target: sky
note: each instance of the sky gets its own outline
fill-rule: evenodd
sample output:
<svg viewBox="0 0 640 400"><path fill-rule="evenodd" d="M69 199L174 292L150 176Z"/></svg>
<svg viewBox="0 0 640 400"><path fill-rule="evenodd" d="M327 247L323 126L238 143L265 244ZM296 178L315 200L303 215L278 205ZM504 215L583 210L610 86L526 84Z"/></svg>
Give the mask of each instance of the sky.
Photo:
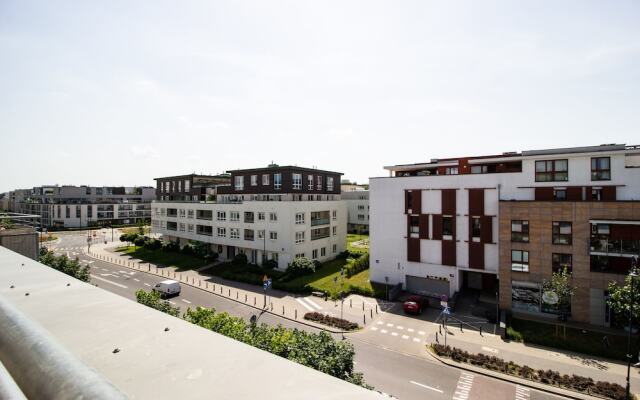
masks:
<svg viewBox="0 0 640 400"><path fill-rule="evenodd" d="M388 175L382 166L427 161L432 158L493 154L509 151L615 143L640 144L640 1L302 1L58 1L0 0L0 192L48 184L97 185L154 185L153 177L191 173L217 173L233 169L263 167L272 162L344 172L344 178L365 183L369 177Z"/></svg>

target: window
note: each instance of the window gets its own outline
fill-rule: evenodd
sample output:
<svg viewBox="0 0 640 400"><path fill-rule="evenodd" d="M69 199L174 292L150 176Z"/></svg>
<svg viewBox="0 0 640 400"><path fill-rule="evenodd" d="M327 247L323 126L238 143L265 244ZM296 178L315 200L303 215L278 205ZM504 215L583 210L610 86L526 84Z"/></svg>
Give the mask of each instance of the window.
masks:
<svg viewBox="0 0 640 400"><path fill-rule="evenodd" d="M244 222L247 223L254 223L254 212L244 212Z"/></svg>
<svg viewBox="0 0 640 400"><path fill-rule="evenodd" d="M233 239L239 239L240 235L239 234L239 229L237 228L230 228L230 238Z"/></svg>
<svg viewBox="0 0 640 400"><path fill-rule="evenodd" d="M567 199L567 196L566 189L558 189L554 188L553 190L553 194L554 200L561 201L563 201Z"/></svg>
<svg viewBox="0 0 640 400"><path fill-rule="evenodd" d="M193 232L194 230L194 226L193 224L189 224L187 225L188 231L189 232Z"/></svg>
<svg viewBox="0 0 640 400"><path fill-rule="evenodd" d="M520 250L511 250L511 264L512 262L511 269L512 271L523 272L529 272L529 252Z"/></svg>
<svg viewBox="0 0 640 400"><path fill-rule="evenodd" d="M244 240L251 241L255 240L254 239L254 230L250 229L244 229Z"/></svg>
<svg viewBox="0 0 640 400"><path fill-rule="evenodd" d="M363 214L358 214L357 216L357 220L360 221L364 221L365 219L365 215Z"/></svg>
<svg viewBox="0 0 640 400"><path fill-rule="evenodd" d="M240 215L238 211L231 211L230 214L230 221L234 222L238 222L240 220L239 215Z"/></svg>
<svg viewBox="0 0 640 400"><path fill-rule="evenodd" d="M529 225L528 220L511 220L511 242L529 242Z"/></svg>
<svg viewBox="0 0 640 400"><path fill-rule="evenodd" d="M273 212L270 212L270 222L277 222L277 213Z"/></svg>
<svg viewBox="0 0 640 400"><path fill-rule="evenodd" d="M333 236L337 236L337 226L333 226L332 229L332 234Z"/></svg>
<svg viewBox="0 0 640 400"><path fill-rule="evenodd" d="M179 192L182 192L182 181L178 181L177 184L177 189L178 187L177 191Z"/></svg>
<svg viewBox="0 0 640 400"><path fill-rule="evenodd" d="M317 249L313 249L312 252L312 259L314 259L314 260L318 258L318 251Z"/></svg>
<svg viewBox="0 0 640 400"><path fill-rule="evenodd" d="M89 218L93 218L93 207L92 205L88 205L87 208L87 217ZM157 213L157 208L156 211Z"/></svg>
<svg viewBox="0 0 640 400"><path fill-rule="evenodd" d="M332 246L332 253L335 254L337 253L337 246L338 245L334 244Z"/></svg>
<svg viewBox="0 0 640 400"><path fill-rule="evenodd" d="M184 223L180 223L179 226L179 230L183 232L185 231L185 225Z"/></svg>
<svg viewBox="0 0 640 400"><path fill-rule="evenodd" d="M358 208L356 209L360 210L364 210L364 205L358 205Z"/></svg>
<svg viewBox="0 0 640 400"><path fill-rule="evenodd" d="M244 176L235 176L234 179L235 186L235 190L237 190L239 191L244 189Z"/></svg>
<svg viewBox="0 0 640 400"><path fill-rule="evenodd" d="M81 218L81 208L78 206L76 206L76 218Z"/></svg>
<svg viewBox="0 0 640 400"><path fill-rule="evenodd" d="M304 224L305 222L305 213L296 213L295 216L295 224Z"/></svg>
<svg viewBox="0 0 640 400"><path fill-rule="evenodd" d="M319 174L316 178L317 182L317 190L322 190L323 182L323 177L320 175Z"/></svg>
<svg viewBox="0 0 640 400"><path fill-rule="evenodd" d="M186 210L182 209L177 210L179 211L179 217L181 218L185 218L186 214Z"/></svg>
<svg viewBox="0 0 640 400"><path fill-rule="evenodd" d="M265 231L263 230L259 230L258 229L257 234L258 239L264 239L265 237Z"/></svg>
<svg viewBox="0 0 640 400"><path fill-rule="evenodd" d="M562 221L560 222L552 222L552 240L553 244L568 245L572 244L572 222L567 222Z"/></svg>
<svg viewBox="0 0 640 400"><path fill-rule="evenodd" d="M224 211L218 211L217 214L217 221L226 221L226 212Z"/></svg>
<svg viewBox="0 0 640 400"><path fill-rule="evenodd" d="M569 273L573 272L572 271L572 255L570 254L552 253L552 269L554 273L561 272L566 268Z"/></svg>
<svg viewBox="0 0 640 400"><path fill-rule="evenodd" d="M303 243L305 239L305 233L304 231L300 231L295 233L295 243Z"/></svg>
<svg viewBox="0 0 640 400"><path fill-rule="evenodd" d="M265 219L265 212L258 212L258 220L260 221L264 221Z"/></svg>
<svg viewBox="0 0 640 400"><path fill-rule="evenodd" d="M222 238L226 237L226 228L222 227L218 227L217 230L217 236Z"/></svg>
<svg viewBox="0 0 640 400"><path fill-rule="evenodd" d="M262 177L262 185L264 186L268 186L269 184L269 174L263 174Z"/></svg>
<svg viewBox="0 0 640 400"><path fill-rule="evenodd" d="M458 173L458 167L446 167L445 170L445 175L457 175Z"/></svg>
<svg viewBox="0 0 640 400"><path fill-rule="evenodd" d="M450 240L451 239L453 238L453 217L451 216L443 216L442 219L442 233L443 237L448 236Z"/></svg>
<svg viewBox="0 0 640 400"><path fill-rule="evenodd" d="M595 158L591 158L591 181L609 180L611 179L610 162L610 157L599 157Z"/></svg>
<svg viewBox="0 0 640 400"><path fill-rule="evenodd" d="M187 210L187 217L193 219L194 217L194 210Z"/></svg>
<svg viewBox="0 0 640 400"><path fill-rule="evenodd" d="M332 177L327 177L327 191L333 191L334 189L334 178Z"/></svg>
<svg viewBox="0 0 640 400"><path fill-rule="evenodd" d="M302 189L302 174L298 173L293 173L292 176L292 187L294 190L298 190Z"/></svg>
<svg viewBox="0 0 640 400"><path fill-rule="evenodd" d="M472 217L471 235L473 241L478 241L480 240L481 232L481 221L480 217Z"/></svg>
<svg viewBox="0 0 640 400"><path fill-rule="evenodd" d="M410 228L409 230L411 234L419 234L419 217L417 216L412 215L409 219L410 219Z"/></svg>
<svg viewBox="0 0 640 400"><path fill-rule="evenodd" d="M275 174L274 175L274 189L278 190L281 189L282 183L281 174L279 173Z"/></svg>
<svg viewBox="0 0 640 400"><path fill-rule="evenodd" d="M313 175L309 175L307 176L308 180L308 190L313 190L314 188L314 182Z"/></svg>
<svg viewBox="0 0 640 400"><path fill-rule="evenodd" d="M568 181L568 160L564 159L565 160L551 160L535 161L535 180L538 182L564 181Z"/></svg>
<svg viewBox="0 0 640 400"><path fill-rule="evenodd" d="M65 212L66 218L70 218L70 207L68 206L66 206Z"/></svg>
<svg viewBox="0 0 640 400"><path fill-rule="evenodd" d="M488 167L485 165L473 165L475 166L471 166L471 173L474 174L483 174L488 172Z"/></svg>
<svg viewBox="0 0 640 400"><path fill-rule="evenodd" d="M296 255L295 253L295 258L303 258L305 257L305 253L297 253Z"/></svg>
<svg viewBox="0 0 640 400"><path fill-rule="evenodd" d="M189 180L185 180L184 183L184 191L186 192L190 191L190 182Z"/></svg>
<svg viewBox="0 0 640 400"><path fill-rule="evenodd" d="M323 246L320 250L320 255L321 257L325 257L326 255L326 248L324 247Z"/></svg>
<svg viewBox="0 0 640 400"><path fill-rule="evenodd" d="M251 175L251 186L257 186L258 182L258 176L256 175Z"/></svg>
<svg viewBox="0 0 640 400"><path fill-rule="evenodd" d="M271 231L270 230L269 235L270 240L277 240L278 236L276 231Z"/></svg>
<svg viewBox="0 0 640 400"><path fill-rule="evenodd" d="M594 201L602 201L603 199L603 192L602 188L592 188L591 191L591 200Z"/></svg>
<svg viewBox="0 0 640 400"><path fill-rule="evenodd" d="M337 210L333 210L332 213L332 219L335 220L337 219Z"/></svg>

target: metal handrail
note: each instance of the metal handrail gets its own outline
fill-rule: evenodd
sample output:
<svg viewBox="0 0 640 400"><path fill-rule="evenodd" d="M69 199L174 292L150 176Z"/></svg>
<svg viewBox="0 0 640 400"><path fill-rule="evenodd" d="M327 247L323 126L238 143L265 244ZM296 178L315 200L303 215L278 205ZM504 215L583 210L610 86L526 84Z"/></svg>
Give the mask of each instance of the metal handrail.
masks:
<svg viewBox="0 0 640 400"><path fill-rule="evenodd" d="M126 399L125 395L116 388L112 383L92 369L85 365L53 339L49 333L14 307L8 300L0 295L0 359L13 379L28 398L65 399Z"/></svg>

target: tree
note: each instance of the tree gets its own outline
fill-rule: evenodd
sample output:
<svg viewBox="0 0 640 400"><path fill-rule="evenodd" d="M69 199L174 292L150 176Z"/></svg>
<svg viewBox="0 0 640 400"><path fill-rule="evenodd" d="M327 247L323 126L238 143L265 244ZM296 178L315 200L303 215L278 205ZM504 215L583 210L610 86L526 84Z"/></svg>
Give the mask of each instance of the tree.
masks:
<svg viewBox="0 0 640 400"><path fill-rule="evenodd" d="M167 300L161 300L160 293L153 291L147 292L141 289L135 292L137 301L139 303L173 316L179 316L179 307L175 307L171 305Z"/></svg>
<svg viewBox="0 0 640 400"><path fill-rule="evenodd" d="M138 234L142 236L143 235L145 234L145 229L144 220L142 219L138 219L137 226L138 230Z"/></svg>
<svg viewBox="0 0 640 400"><path fill-rule="evenodd" d="M0 228L3 228L7 230L12 229L14 228L14 224L11 220L7 219L4 219L0 220Z"/></svg>
<svg viewBox="0 0 640 400"><path fill-rule="evenodd" d="M42 250L39 259L40 262L57 270L85 282L89 282L90 278L90 271L88 265L81 265L77 256L74 260L70 260L66 255L57 256L51 251L42 252Z"/></svg>
<svg viewBox="0 0 640 400"><path fill-rule="evenodd" d="M633 319L640 318L640 277L637 276L640 272L637 266L633 266L629 273L625 278L624 284L620 285L616 282L609 282L608 289L609 296L608 303L612 311L616 314L623 315L627 315L628 316L631 311ZM632 273L637 275L634 278Z"/></svg>
<svg viewBox="0 0 640 400"><path fill-rule="evenodd" d="M565 266L561 271L555 272L552 275L551 279L543 283L543 288L545 296L550 292L555 294L557 298L556 306L559 314L559 318L562 322L566 321L566 315L570 307L571 298L576 288L571 285L572 275ZM564 335L566 339L566 329L563 329Z"/></svg>

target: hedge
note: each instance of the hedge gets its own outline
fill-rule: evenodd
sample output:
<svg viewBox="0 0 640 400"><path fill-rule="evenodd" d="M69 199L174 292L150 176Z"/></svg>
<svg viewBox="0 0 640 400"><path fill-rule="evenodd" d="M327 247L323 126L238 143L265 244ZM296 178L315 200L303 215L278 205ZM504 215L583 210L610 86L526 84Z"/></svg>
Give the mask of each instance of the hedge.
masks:
<svg viewBox="0 0 640 400"><path fill-rule="evenodd" d="M317 312L309 312L304 315L304 319L330 326L338 328L343 330L348 331L354 330L359 328L358 324L347 320L331 316Z"/></svg>
<svg viewBox="0 0 640 400"><path fill-rule="evenodd" d="M369 253L364 253L363 255L357 258L349 260L344 268L346 277L350 278L354 275L369 268Z"/></svg>
<svg viewBox="0 0 640 400"><path fill-rule="evenodd" d="M449 346L445 346L440 344L432 344L430 348L439 356L446 357L458 362L467 363L487 369L554 386L592 395L599 396L615 400L622 400L626 399L626 389L617 383L604 382L602 381L594 382L592 378L575 375L560 374L559 372L551 370L535 370L527 366L521 366L510 361L508 362L500 358L479 353L475 354Z"/></svg>

